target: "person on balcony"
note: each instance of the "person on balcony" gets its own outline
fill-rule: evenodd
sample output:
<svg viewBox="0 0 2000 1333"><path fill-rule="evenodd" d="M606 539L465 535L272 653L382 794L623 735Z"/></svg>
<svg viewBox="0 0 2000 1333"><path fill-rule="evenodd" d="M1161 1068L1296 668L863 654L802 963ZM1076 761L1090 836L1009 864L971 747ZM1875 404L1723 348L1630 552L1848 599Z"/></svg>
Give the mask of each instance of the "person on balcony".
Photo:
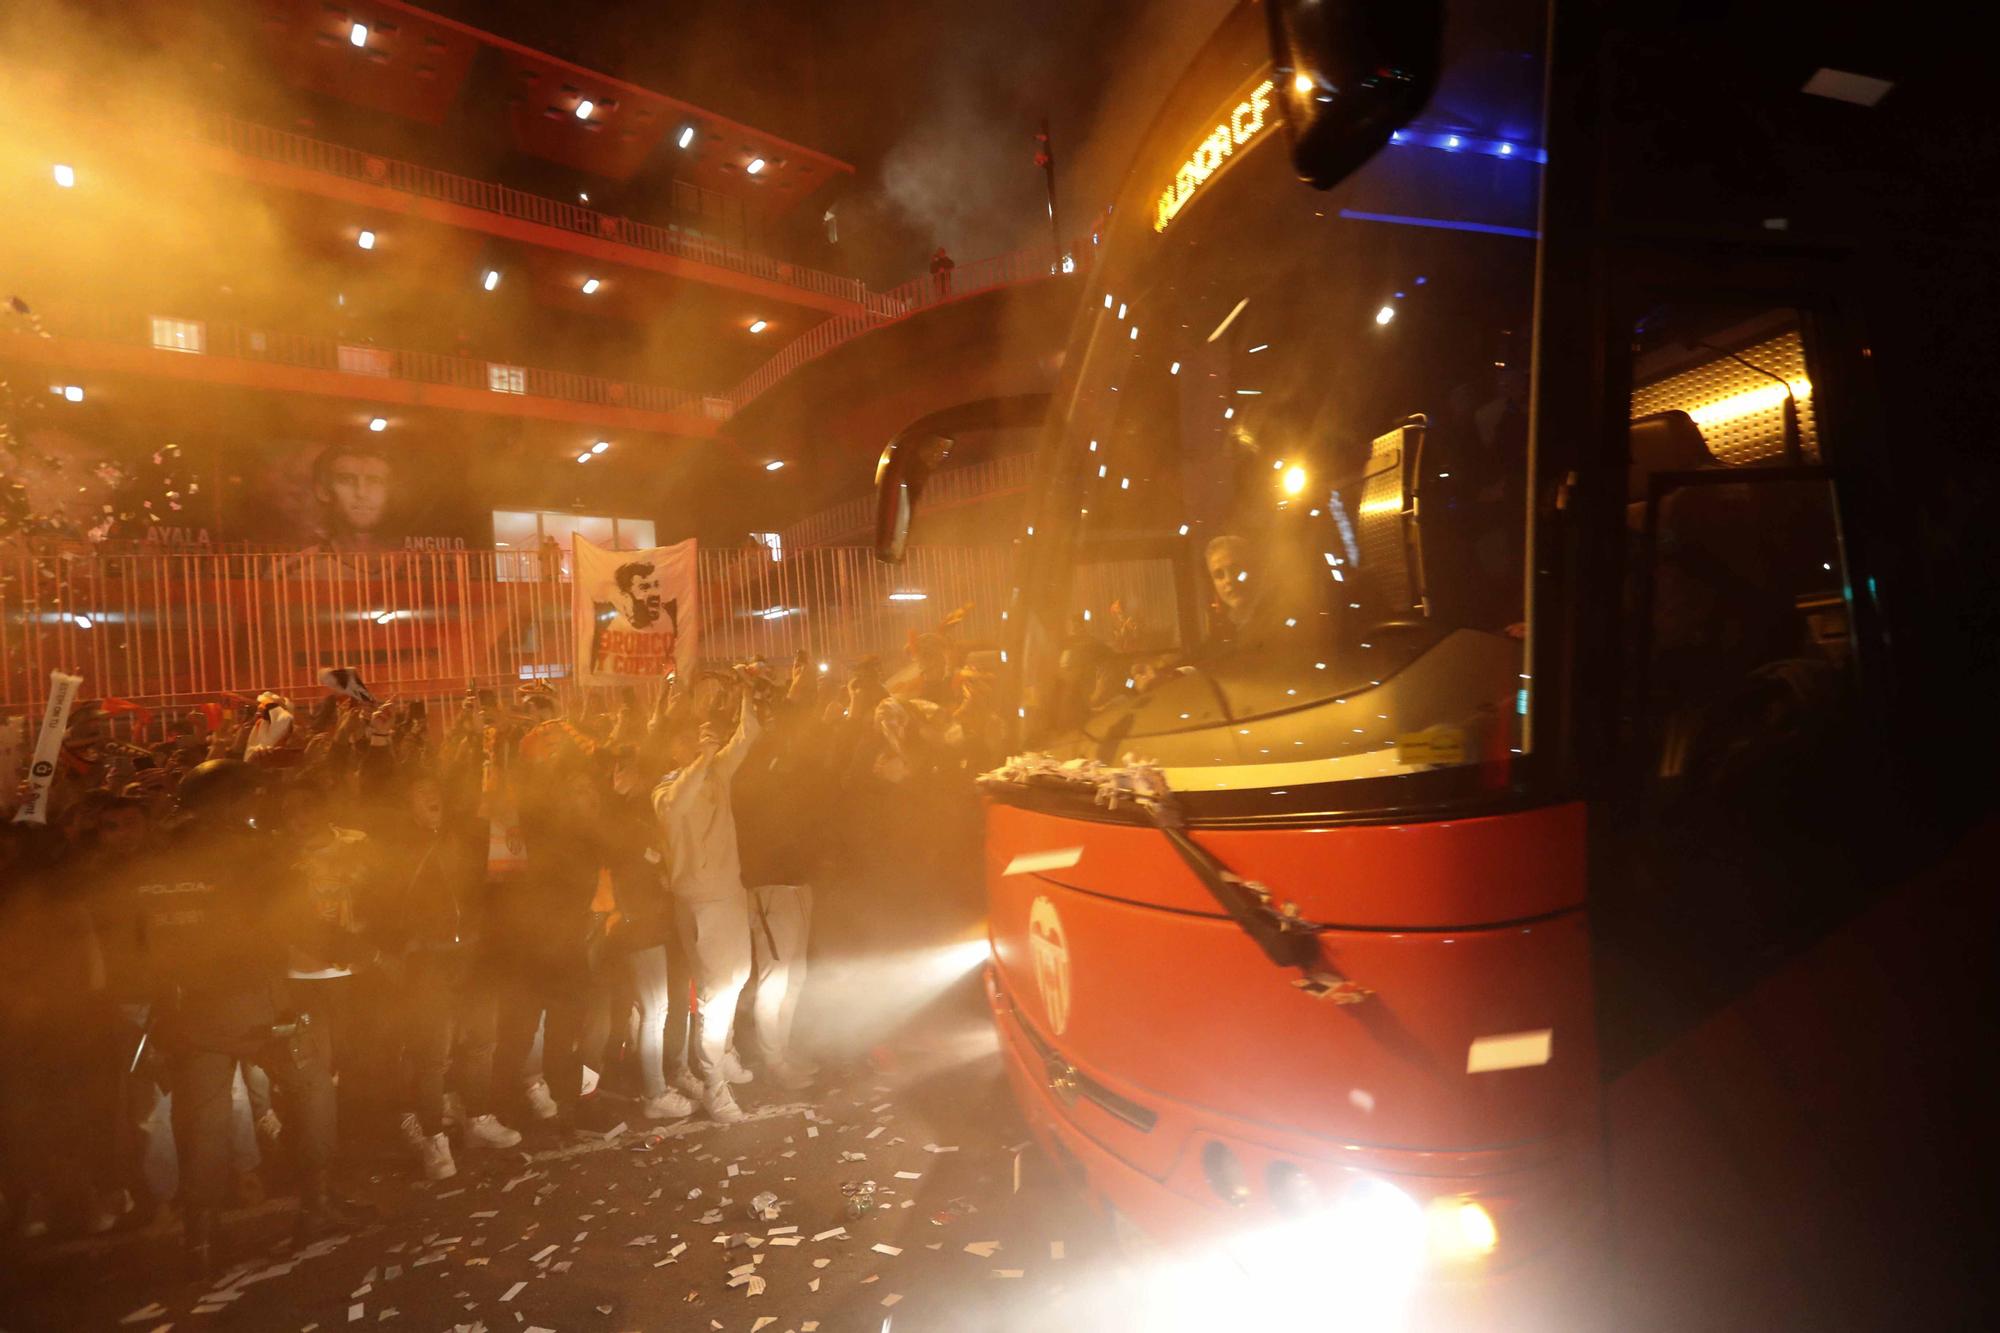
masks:
<svg viewBox="0 0 2000 1333"><path fill-rule="evenodd" d="M937 297L942 300L950 296L952 287L952 272L955 268L955 262L941 244L930 258L929 271L932 276Z"/></svg>

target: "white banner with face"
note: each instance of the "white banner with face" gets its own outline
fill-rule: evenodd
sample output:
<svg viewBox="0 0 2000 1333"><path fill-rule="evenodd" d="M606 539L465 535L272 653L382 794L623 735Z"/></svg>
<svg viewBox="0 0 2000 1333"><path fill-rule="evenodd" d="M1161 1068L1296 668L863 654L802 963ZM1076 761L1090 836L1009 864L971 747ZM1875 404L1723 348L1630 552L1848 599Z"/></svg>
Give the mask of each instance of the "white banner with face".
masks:
<svg viewBox="0 0 2000 1333"><path fill-rule="evenodd" d="M45 824L49 794L57 768L69 718L83 677L57 671L51 671L51 690L28 774L29 796L15 813L13 822Z"/></svg>
<svg viewBox="0 0 2000 1333"><path fill-rule="evenodd" d="M577 635L577 682L582 685L621 685L660 680L682 662L691 666L697 661L696 544L692 538L673 546L628 551L603 549L578 536L573 539L573 589Z"/></svg>

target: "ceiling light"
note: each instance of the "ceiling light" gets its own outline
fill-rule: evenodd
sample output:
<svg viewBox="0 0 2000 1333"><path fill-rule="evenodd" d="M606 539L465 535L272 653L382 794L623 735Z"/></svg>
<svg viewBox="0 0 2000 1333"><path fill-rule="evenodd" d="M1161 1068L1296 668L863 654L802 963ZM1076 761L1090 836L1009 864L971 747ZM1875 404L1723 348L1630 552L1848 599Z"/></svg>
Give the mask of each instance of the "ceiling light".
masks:
<svg viewBox="0 0 2000 1333"><path fill-rule="evenodd" d="M587 192L579 192L579 201L587 204L590 202L590 198Z"/></svg>
<svg viewBox="0 0 2000 1333"><path fill-rule="evenodd" d="M888 599L895 601L922 601L927 600L927 593L919 591L898 591L888 594Z"/></svg>
<svg viewBox="0 0 2000 1333"><path fill-rule="evenodd" d="M62 188L73 188L76 179L74 168L68 164L58 163L53 166L52 172L55 183Z"/></svg>
<svg viewBox="0 0 2000 1333"><path fill-rule="evenodd" d="M774 472L785 467L786 465L784 460L770 460L763 466L767 472Z"/></svg>
<svg viewBox="0 0 2000 1333"><path fill-rule="evenodd" d="M600 454L606 451L610 446L608 441L600 440L591 445L590 454Z"/></svg>
<svg viewBox="0 0 2000 1333"><path fill-rule="evenodd" d="M759 334L765 330L768 326L768 322L760 318L753 321L748 327L749 331L753 334Z"/></svg>
<svg viewBox="0 0 2000 1333"><path fill-rule="evenodd" d="M1378 325L1387 325L1396 317L1396 311L1392 306L1384 305L1376 313L1374 319Z"/></svg>
<svg viewBox="0 0 2000 1333"><path fill-rule="evenodd" d="M388 423L386 419L378 416L371 419L368 424L368 427L371 432L381 432L385 430Z"/></svg>
<svg viewBox="0 0 2000 1333"><path fill-rule="evenodd" d="M581 290L584 295L593 294L600 288L601 284L600 280L594 277L589 277L581 285Z"/></svg>
<svg viewBox="0 0 2000 1333"><path fill-rule="evenodd" d="M1313 89L1313 81L1310 75L1304 72L1300 72L1294 75L1293 83L1294 91L1299 94L1310 93Z"/></svg>
<svg viewBox="0 0 2000 1333"><path fill-rule="evenodd" d="M1284 473L1282 480L1282 489L1287 496L1296 496L1302 493L1306 487L1307 475L1305 469L1299 466L1293 466Z"/></svg>
<svg viewBox="0 0 2000 1333"><path fill-rule="evenodd" d="M71 613L71 621L79 629L89 630L93 628L93 623L89 616L81 613Z"/></svg>
<svg viewBox="0 0 2000 1333"><path fill-rule="evenodd" d="M695 137L696 131L694 126L688 125L681 130L676 140L677 146L684 150L690 147Z"/></svg>
<svg viewBox="0 0 2000 1333"><path fill-rule="evenodd" d="M365 24L357 21L351 24L349 38L351 45L358 48L365 47L369 34L369 29Z"/></svg>
<svg viewBox="0 0 2000 1333"><path fill-rule="evenodd" d="M498 270L488 269L484 274L482 281L483 289L489 292L493 291L499 283L501 275Z"/></svg>
<svg viewBox="0 0 2000 1333"><path fill-rule="evenodd" d="M78 403L84 400L84 390L81 386L70 385L62 388L62 395L68 402Z"/></svg>
<svg viewBox="0 0 2000 1333"><path fill-rule="evenodd" d="M588 463L594 455L587 450L577 455L576 460L579 463Z"/></svg>
<svg viewBox="0 0 2000 1333"><path fill-rule="evenodd" d="M371 230L363 229L358 233L357 242L360 249L367 250L373 250L376 240L376 234Z"/></svg>
<svg viewBox="0 0 2000 1333"><path fill-rule="evenodd" d="M756 157L749 162L746 168L747 174L754 175L758 174L762 172L766 164L764 159L760 157Z"/></svg>
<svg viewBox="0 0 2000 1333"><path fill-rule="evenodd" d="M588 99L582 99L575 109L575 116L580 120L588 120L595 108L595 103Z"/></svg>

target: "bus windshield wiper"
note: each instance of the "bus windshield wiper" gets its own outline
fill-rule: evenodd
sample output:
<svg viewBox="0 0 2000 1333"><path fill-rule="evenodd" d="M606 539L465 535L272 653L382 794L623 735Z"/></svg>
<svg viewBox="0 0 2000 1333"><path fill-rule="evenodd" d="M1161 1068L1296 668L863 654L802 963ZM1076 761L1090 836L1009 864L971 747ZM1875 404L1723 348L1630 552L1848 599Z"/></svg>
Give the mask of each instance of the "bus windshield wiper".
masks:
<svg viewBox="0 0 2000 1333"><path fill-rule="evenodd" d="M987 783L1065 788L1080 795L1089 790L1097 804L1114 810L1125 803L1138 807L1164 835L1199 882L1272 964L1301 973L1292 984L1312 995L1341 1004L1361 1003L1374 991L1338 974L1324 961L1317 936L1328 927L1304 918L1293 903L1280 903L1264 884L1239 876L1189 836L1174 796L1158 769L1146 764L1107 765L1095 760L1058 761L1044 754L1015 757L980 780Z"/></svg>

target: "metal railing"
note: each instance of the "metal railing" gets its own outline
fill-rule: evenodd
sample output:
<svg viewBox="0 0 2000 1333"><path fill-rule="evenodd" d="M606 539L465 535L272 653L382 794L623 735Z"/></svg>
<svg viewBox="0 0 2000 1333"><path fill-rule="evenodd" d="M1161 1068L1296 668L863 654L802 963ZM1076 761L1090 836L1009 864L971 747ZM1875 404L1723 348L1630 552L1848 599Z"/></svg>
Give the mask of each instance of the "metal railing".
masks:
<svg viewBox="0 0 2000 1333"><path fill-rule="evenodd" d="M921 511L926 513L1026 492L1032 459L1028 453L1014 453L943 471L930 478L923 493ZM875 499L866 495L825 509L782 531L785 550L839 545L869 539L874 523Z"/></svg>
<svg viewBox="0 0 2000 1333"><path fill-rule="evenodd" d="M726 402L691 391L440 353L391 349L326 336L283 332L223 322L173 320L178 329L198 326L200 347L188 346L184 337L171 344L154 331L153 316L89 305L37 307L41 325L52 337L159 348L164 356L202 356L259 362L373 378L384 378L487 391L502 397L527 396L658 413L714 417L727 415Z"/></svg>
<svg viewBox="0 0 2000 1333"><path fill-rule="evenodd" d="M318 698L317 671L328 666L356 667L379 696L455 698L470 684L510 691L522 679L568 680L575 665L571 584L559 578L528 577L500 551L106 553L88 547L0 549L0 712L33 714L45 700L51 668L82 673L84 698L119 697L151 707L192 704L275 689L299 700ZM971 604L959 637L968 643L997 639L1011 553L1002 547L913 547L904 566L886 567L861 548L816 548L773 561L766 549L702 550L698 562L699 650L704 661L724 663L758 655L783 663L799 648L834 667L871 653L900 666L910 632L931 629L951 610Z"/></svg>
<svg viewBox="0 0 2000 1333"><path fill-rule="evenodd" d="M1051 246L1034 246L959 266L943 277L925 274L882 292L868 294L863 313L830 317L800 335L741 381L729 396L738 411L798 368L857 337L921 311L1027 281L1086 273L1096 248L1087 242L1059 254Z"/></svg>
<svg viewBox="0 0 2000 1333"><path fill-rule="evenodd" d="M374 154L216 113L192 116L194 138L244 155L355 180L401 192L723 268L860 304L869 298L864 283L770 257L675 226L651 224L489 182Z"/></svg>

